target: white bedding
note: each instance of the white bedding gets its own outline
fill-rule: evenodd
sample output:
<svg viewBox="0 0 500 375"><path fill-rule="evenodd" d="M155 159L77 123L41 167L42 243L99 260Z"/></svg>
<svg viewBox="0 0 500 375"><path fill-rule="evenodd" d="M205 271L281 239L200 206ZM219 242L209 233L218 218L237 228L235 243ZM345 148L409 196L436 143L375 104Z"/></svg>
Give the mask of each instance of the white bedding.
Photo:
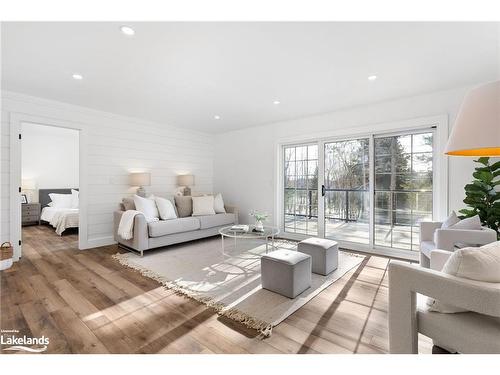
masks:
<svg viewBox="0 0 500 375"><path fill-rule="evenodd" d="M41 214L41 220L48 222L54 227L58 235L62 235L65 229L79 227L79 209L62 208L48 207L43 207Z"/></svg>

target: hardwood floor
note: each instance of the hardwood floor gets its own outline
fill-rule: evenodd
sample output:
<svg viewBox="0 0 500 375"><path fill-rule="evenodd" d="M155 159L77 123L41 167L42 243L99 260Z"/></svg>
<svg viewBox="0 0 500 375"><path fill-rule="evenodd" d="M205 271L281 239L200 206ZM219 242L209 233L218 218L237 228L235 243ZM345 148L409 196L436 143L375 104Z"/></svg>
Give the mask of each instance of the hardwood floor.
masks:
<svg viewBox="0 0 500 375"><path fill-rule="evenodd" d="M387 314L387 259L373 256L366 258L361 265L325 290L275 328L271 337L263 340L257 337L255 332L227 319L218 317L212 310L199 303L165 289L156 282L122 266L112 259L111 255L121 250L115 245L83 251L77 249L77 234L70 234L59 238L48 226L23 227L23 258L8 270L1 272L1 330L16 329L19 335L50 337L47 353L385 353L388 349ZM430 353L432 345L430 340L422 336L419 340L420 352Z"/></svg>

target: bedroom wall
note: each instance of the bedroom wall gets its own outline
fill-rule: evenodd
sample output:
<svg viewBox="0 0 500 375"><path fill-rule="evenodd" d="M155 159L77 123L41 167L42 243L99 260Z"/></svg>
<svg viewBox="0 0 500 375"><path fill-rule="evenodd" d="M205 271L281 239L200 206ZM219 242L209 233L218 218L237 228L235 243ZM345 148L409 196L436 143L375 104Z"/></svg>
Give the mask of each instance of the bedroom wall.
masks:
<svg viewBox="0 0 500 375"><path fill-rule="evenodd" d="M215 190L220 191L224 194L224 198L239 206L241 214L241 222L249 221L248 213L254 209L267 212L275 216L275 187L277 183L275 168L275 149L278 142L288 137L309 138L315 135L334 135L337 131L357 133L357 128L370 128L375 125L432 116L447 115L450 129L453 124L463 98L469 88L461 88L379 103L372 105L347 109L316 116L307 117L295 120L280 122L260 127L229 132L217 135L215 140L216 144L214 179ZM448 157L441 153L440 158L448 158L449 175L448 180L448 206L450 210L457 210L463 207L464 185L470 182L473 169L473 158Z"/></svg>
<svg viewBox="0 0 500 375"><path fill-rule="evenodd" d="M70 188L79 186L79 132L75 130L37 124L26 123L22 125L22 179L30 179L35 181L37 189L31 192L32 202L38 202L38 189L55 188Z"/></svg>
<svg viewBox="0 0 500 375"><path fill-rule="evenodd" d="M1 127L1 199L0 203L1 219L1 241L13 240L10 234L10 183L9 179L10 165L10 137L18 134L10 135L10 116L15 113L27 114L48 120L69 121L85 130L86 135L86 143L81 149L87 165L85 175L88 185L88 204L87 247L95 247L113 243L112 232L112 214L123 197L134 193L135 189L128 186L128 176L130 172L150 171L152 175L152 185L148 189L152 194L173 193L176 188L176 174L189 172L195 175L196 186L192 190L196 192L211 192L213 187L213 136L200 132L183 129L167 124L160 124L122 116L21 94L2 91ZM80 179L80 188L84 180Z"/></svg>

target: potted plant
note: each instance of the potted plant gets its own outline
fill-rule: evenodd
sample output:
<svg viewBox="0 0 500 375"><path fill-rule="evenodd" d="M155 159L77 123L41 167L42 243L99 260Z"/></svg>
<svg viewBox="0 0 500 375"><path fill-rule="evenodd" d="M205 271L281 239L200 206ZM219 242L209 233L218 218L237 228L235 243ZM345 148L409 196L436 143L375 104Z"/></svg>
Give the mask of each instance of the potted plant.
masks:
<svg viewBox="0 0 500 375"><path fill-rule="evenodd" d="M264 227L263 224L267 219L270 216L266 213L260 213L254 210L252 211L251 211L249 215L254 217L255 221L255 230L258 231L262 232L264 231Z"/></svg>
<svg viewBox="0 0 500 375"><path fill-rule="evenodd" d="M500 193L499 189L500 183L500 161L490 164L490 157L482 157L474 161L480 164L475 170L473 174L474 179L472 183L465 186L465 191L466 197L463 201L469 207L458 211L463 215L459 218L465 218L479 215L482 224L498 232L496 237L500 239L499 227L500 225Z"/></svg>

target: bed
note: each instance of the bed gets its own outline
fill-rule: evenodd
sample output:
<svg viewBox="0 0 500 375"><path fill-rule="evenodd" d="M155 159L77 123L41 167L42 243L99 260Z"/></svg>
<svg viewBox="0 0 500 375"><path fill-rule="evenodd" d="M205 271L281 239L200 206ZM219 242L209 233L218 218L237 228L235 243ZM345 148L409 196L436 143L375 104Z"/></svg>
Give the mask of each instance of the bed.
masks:
<svg viewBox="0 0 500 375"><path fill-rule="evenodd" d="M39 189L39 201L41 205L41 221L50 225L55 229L56 235L57 233L60 237L66 229L79 227L79 208L63 208L51 207L50 204L52 201L49 194L53 193L60 194L71 194L72 189L68 189ZM73 189L78 191L77 188Z"/></svg>

